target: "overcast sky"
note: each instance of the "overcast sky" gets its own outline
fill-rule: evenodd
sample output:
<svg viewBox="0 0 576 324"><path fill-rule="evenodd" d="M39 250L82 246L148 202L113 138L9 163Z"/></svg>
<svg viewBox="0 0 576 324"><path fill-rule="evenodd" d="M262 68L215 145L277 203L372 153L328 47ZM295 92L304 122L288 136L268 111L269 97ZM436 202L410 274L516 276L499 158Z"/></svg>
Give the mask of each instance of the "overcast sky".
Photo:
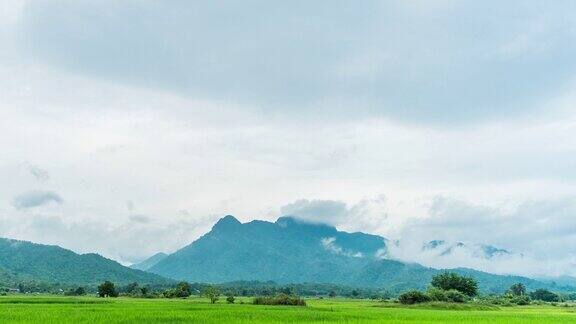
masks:
<svg viewBox="0 0 576 324"><path fill-rule="evenodd" d="M79 252L97 252L127 264L159 251L170 252L194 240L226 213L245 221L256 219L274 220L283 213L332 224L343 230L371 232L408 243L437 239L490 244L524 254L531 262L476 265L460 259L456 262L492 271L534 274L576 274L576 3L572 1L334 1L154 1L2 0L0 8L0 236L57 244ZM425 262L409 251L400 257Z"/></svg>

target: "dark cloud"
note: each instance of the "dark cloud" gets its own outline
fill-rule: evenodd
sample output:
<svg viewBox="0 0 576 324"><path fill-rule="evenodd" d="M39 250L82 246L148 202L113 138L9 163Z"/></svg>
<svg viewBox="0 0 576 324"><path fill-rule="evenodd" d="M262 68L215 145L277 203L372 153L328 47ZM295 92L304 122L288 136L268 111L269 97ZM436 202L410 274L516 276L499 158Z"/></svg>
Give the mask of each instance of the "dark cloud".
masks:
<svg viewBox="0 0 576 324"><path fill-rule="evenodd" d="M383 116L410 122L446 124L522 115L532 110L570 81L576 69L575 3L569 1L541 2L535 1L479 2L425 1L419 2L366 0L360 5L353 1L295 1L283 2L259 0L237 1L104 1L47 0L30 2L23 13L21 45L28 55L71 71L116 81L168 90L187 96L256 104L285 113L328 112L330 116Z"/></svg>
<svg viewBox="0 0 576 324"><path fill-rule="evenodd" d="M19 195L14 198L13 202L13 206L19 209L24 209L42 206L52 203L58 204L62 204L63 200L57 193L50 191L30 191Z"/></svg>

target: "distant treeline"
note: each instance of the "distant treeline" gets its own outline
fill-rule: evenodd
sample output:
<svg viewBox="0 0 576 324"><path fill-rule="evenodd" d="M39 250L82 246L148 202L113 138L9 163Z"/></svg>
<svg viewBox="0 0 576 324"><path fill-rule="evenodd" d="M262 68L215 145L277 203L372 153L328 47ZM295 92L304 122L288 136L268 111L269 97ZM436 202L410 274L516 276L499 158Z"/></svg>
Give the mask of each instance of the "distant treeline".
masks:
<svg viewBox="0 0 576 324"><path fill-rule="evenodd" d="M464 292L465 297L460 295L455 291L434 289L438 284L431 283L431 289L425 292L415 291L394 292L383 289L361 288L351 287L333 284L308 283L294 284L280 284L270 281L265 282L257 281L238 281L219 284L176 282L172 284L140 284L136 282L125 285L117 285L108 281L98 286L82 286L66 284L50 284L31 281L21 283L15 286L0 286L0 294L15 293L46 293L68 295L98 294L104 289L104 295L111 297L119 296L127 296L147 298L183 298L192 295L203 295L208 291L217 292L219 296L263 297L284 295L289 296L316 297L326 298L339 297L386 300L400 297L400 300L421 302L426 301L464 301L477 294L477 286L474 293ZM508 291L501 296L516 296L515 298L500 300L501 295L493 294L486 294L481 298L504 302L508 301L519 302L529 297L535 300L553 301L576 300L576 293L564 293L552 292L542 289L528 293L522 283L511 287L523 287L523 292L518 295L514 293L514 289ZM470 277L459 276L455 274L449 274L454 277L449 280L463 280L460 278L468 278L474 282ZM436 280L444 276L438 275ZM516 298L519 296L526 296L528 297Z"/></svg>

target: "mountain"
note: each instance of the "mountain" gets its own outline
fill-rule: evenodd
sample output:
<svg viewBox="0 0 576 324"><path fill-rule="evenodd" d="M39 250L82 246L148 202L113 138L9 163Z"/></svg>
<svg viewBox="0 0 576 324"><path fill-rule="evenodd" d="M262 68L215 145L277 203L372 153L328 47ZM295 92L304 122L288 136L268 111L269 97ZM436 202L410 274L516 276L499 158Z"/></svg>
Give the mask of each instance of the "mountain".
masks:
<svg viewBox="0 0 576 324"><path fill-rule="evenodd" d="M154 255L139 263L133 264L129 266L130 268L145 271L149 269L168 256L168 254L160 252L161 253L154 254Z"/></svg>
<svg viewBox="0 0 576 324"><path fill-rule="evenodd" d="M235 218L229 215L221 219L213 226L212 230L191 244L166 257L150 268L149 271L174 279L196 282L208 282L219 283L239 280L270 281L281 283L302 283L306 282L329 283L360 287L384 288L394 291L401 291L412 288L423 289L428 285L432 277L443 270L388 259L387 239L379 236L361 233L349 233L340 231L328 225L307 223L291 217L281 217L275 223L257 220L242 224ZM472 276L478 279L482 292L502 292L514 283L523 282L529 289L552 288L552 284L517 276L508 276L496 275L469 269L460 268L451 270L463 274ZM561 287L554 286L557 290Z"/></svg>
<svg viewBox="0 0 576 324"><path fill-rule="evenodd" d="M240 280L273 280L281 283L298 282L327 282L329 278L343 280L350 274L374 261L377 255L386 255L386 240L382 237L360 233L351 233L341 232L327 225L305 223L290 217L281 217L274 223L257 220L242 224L232 216L226 216L218 221L209 233L203 236L193 243L170 255L152 267L148 271L172 278L204 282L222 282Z"/></svg>
<svg viewBox="0 0 576 324"><path fill-rule="evenodd" d="M422 250L428 252L434 252L438 257L442 257L452 255L456 253L462 253L476 258L489 259L509 256L513 255L510 251L489 245L481 244L468 244L460 242L450 243L443 240L433 240L423 245Z"/></svg>
<svg viewBox="0 0 576 324"><path fill-rule="evenodd" d="M143 284L156 284L165 283L171 281L158 275L128 268L114 261L93 253L87 254L78 254L66 249L57 246L36 244L30 242L0 238L0 284L11 285L22 282L36 282L85 285L96 285L105 280L109 280L117 284L126 284L132 282L137 282Z"/></svg>

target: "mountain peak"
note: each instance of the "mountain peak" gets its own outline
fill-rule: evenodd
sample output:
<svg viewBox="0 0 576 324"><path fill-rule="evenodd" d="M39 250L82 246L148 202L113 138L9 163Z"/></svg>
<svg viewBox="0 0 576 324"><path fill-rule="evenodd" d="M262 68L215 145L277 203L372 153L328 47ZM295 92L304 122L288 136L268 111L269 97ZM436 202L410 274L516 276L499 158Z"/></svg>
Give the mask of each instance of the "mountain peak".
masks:
<svg viewBox="0 0 576 324"><path fill-rule="evenodd" d="M213 227L213 229L220 229L231 228L241 224L241 222L233 216L231 215L226 215L217 222Z"/></svg>

